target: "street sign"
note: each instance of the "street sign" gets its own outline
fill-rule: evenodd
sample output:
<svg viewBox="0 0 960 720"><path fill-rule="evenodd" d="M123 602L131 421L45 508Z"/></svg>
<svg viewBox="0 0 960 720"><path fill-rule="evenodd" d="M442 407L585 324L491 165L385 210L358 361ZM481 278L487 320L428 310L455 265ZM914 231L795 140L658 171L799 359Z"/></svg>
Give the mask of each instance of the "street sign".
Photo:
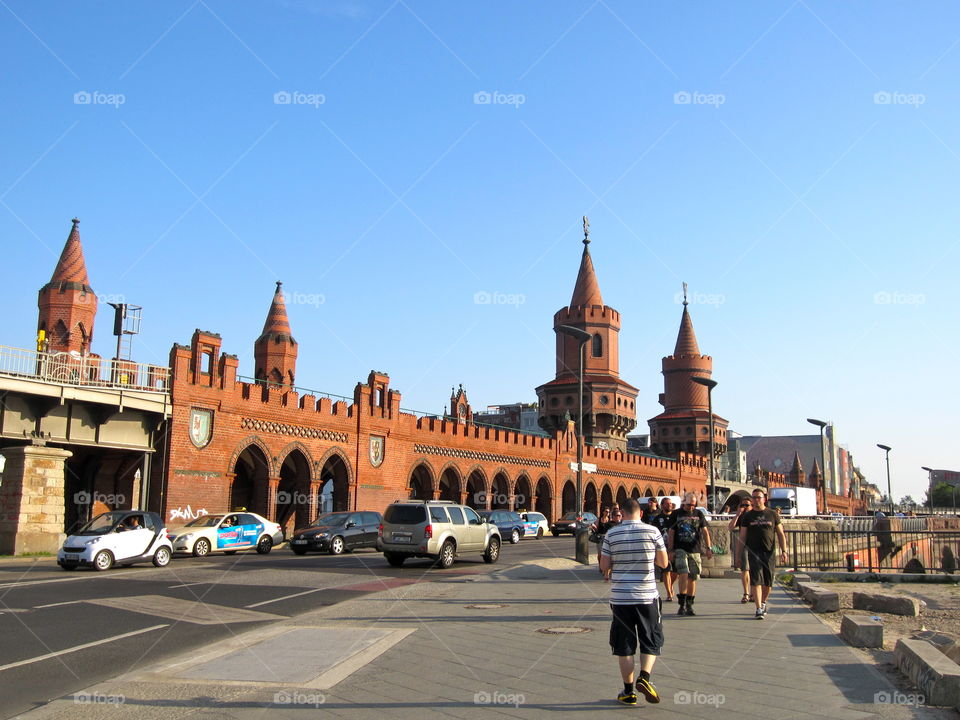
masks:
<svg viewBox="0 0 960 720"><path fill-rule="evenodd" d="M582 463L583 471L589 473L593 473L597 472L597 465L590 463ZM579 468L576 462L570 462L569 464L571 470L575 471Z"/></svg>

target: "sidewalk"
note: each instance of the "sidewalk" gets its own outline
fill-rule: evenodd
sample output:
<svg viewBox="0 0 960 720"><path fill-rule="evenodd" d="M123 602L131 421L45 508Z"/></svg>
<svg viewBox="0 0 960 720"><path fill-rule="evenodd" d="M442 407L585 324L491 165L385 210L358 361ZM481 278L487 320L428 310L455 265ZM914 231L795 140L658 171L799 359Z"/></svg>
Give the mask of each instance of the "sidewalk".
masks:
<svg viewBox="0 0 960 720"><path fill-rule="evenodd" d="M610 613L597 569L558 559L507 568L490 575L447 575L429 569L429 582L404 585L239 635L199 655L176 658L86 690L21 716L33 720L109 718L274 720L278 718L338 717L383 720L391 718L569 717L584 718L640 713L647 717L716 719L761 717L776 720L828 717L843 720L861 718L941 718L954 712L891 703L886 698L903 698L878 670L867 664L786 591L775 587L766 621L754 620L752 606L739 604L739 580L701 580L694 618L675 616L676 604L664 604L665 647L652 675L663 702L629 709L614 702L621 680L607 643ZM538 630L575 627L588 629L580 634L544 634Z"/></svg>

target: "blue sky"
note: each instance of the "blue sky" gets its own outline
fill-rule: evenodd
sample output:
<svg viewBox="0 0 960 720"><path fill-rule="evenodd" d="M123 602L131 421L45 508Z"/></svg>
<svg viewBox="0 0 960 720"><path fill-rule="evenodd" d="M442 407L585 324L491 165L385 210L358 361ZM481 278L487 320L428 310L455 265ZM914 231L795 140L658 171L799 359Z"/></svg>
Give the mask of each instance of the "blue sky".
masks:
<svg viewBox="0 0 960 720"><path fill-rule="evenodd" d="M660 358L672 351L679 321L681 281L690 283L693 316L702 351L715 356L715 408L742 434L812 433L806 416L830 420L870 480L886 485L879 442L891 445L894 493L921 495L927 478L919 466L958 469L951 361L960 350L956 324L960 157L960 9L953 3L803 1L643 3L616 1L502 3L339 0L40 3L6 0L0 3L1 116L0 235L7 272L0 293L7 314L1 343L28 348L34 342L36 291L49 279L74 214L79 218L92 285L99 295L144 306L143 332L134 345L137 360L165 363L172 342L188 342L194 327L218 331L246 375L276 280L290 293L289 314L300 349L298 384L347 396L371 368L388 371L408 408L438 412L455 384L463 383L475 406L535 399L533 388L554 375L552 314L569 301L579 261L582 214L590 215L593 254L605 302L622 312L621 376L639 388L639 426L659 412ZM109 318L101 311L93 345L104 356L112 353Z"/></svg>

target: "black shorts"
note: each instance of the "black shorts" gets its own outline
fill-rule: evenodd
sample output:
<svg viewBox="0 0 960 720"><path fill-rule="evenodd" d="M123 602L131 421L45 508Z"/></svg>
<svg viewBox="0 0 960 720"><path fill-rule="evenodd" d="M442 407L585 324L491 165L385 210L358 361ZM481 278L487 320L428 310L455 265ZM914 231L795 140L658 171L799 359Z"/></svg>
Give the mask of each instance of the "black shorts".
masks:
<svg viewBox="0 0 960 720"><path fill-rule="evenodd" d="M764 551L756 551L747 549L746 554L749 559L749 573L751 586L765 586L772 587L775 568L775 557L774 550Z"/></svg>
<svg viewBox="0 0 960 720"><path fill-rule="evenodd" d="M610 605L613 615L609 640L613 656L635 656L639 648L640 654L659 655L663 642L663 638L660 605L658 601L643 604L623 605Z"/></svg>

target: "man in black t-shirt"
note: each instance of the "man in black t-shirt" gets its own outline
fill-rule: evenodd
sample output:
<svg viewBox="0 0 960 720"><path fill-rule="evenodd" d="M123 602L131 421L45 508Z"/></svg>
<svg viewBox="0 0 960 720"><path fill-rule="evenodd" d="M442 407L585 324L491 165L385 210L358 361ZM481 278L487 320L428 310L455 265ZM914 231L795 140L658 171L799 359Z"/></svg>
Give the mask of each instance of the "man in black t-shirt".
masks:
<svg viewBox="0 0 960 720"><path fill-rule="evenodd" d="M648 524L653 524L652 519L658 512L658 506L655 498L649 498L642 512L641 521Z"/></svg>
<svg viewBox="0 0 960 720"><path fill-rule="evenodd" d="M674 510L673 501L668 497L664 497L661 502L660 507L660 511L652 516L649 522L661 532L665 543L667 543L670 524ZM674 589L677 579L672 564L668 564L666 568L656 568L657 576L656 580L662 580L666 591L665 602L672 602L674 595Z"/></svg>
<svg viewBox="0 0 960 720"><path fill-rule="evenodd" d="M766 506L766 492L760 489L755 489L752 494L754 509L743 513L737 523L740 530L740 540L748 559L751 589L756 607L755 618L763 620L767 611L767 600L771 591L776 564L774 555L775 543L779 542L781 563L786 563L787 559L785 535L779 514Z"/></svg>
<svg viewBox="0 0 960 720"><path fill-rule="evenodd" d="M696 590L696 581L701 573L701 561L699 549L701 542L705 543L707 559L712 558L710 534L704 516L696 510L697 499L694 493L689 492L684 495L682 506L671 516L667 544L669 557L679 578L678 615L695 616L693 608Z"/></svg>

